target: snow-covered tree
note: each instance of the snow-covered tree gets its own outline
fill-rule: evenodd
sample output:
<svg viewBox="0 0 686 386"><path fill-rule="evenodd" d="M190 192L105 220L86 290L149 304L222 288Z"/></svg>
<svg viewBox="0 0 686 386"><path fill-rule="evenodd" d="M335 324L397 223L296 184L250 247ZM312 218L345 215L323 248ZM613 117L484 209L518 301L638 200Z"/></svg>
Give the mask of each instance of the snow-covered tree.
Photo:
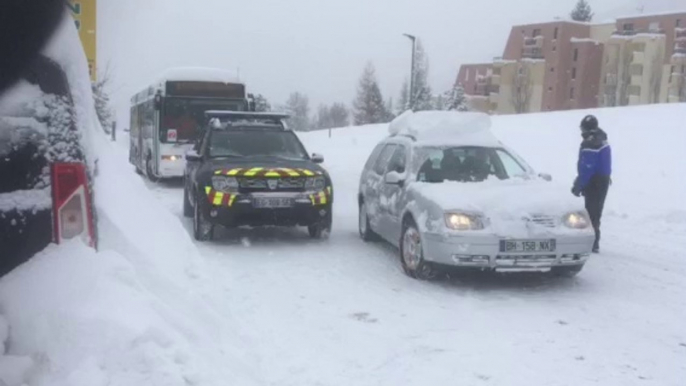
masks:
<svg viewBox="0 0 686 386"><path fill-rule="evenodd" d="M329 109L329 116L331 121L332 127L337 128L341 127L345 127L349 125L349 113L348 109L345 104L341 103L334 103Z"/></svg>
<svg viewBox="0 0 686 386"><path fill-rule="evenodd" d="M267 98L262 95L263 94L258 94L254 96L255 107L255 111L260 112L268 112L272 110L271 105L267 99Z"/></svg>
<svg viewBox="0 0 686 386"><path fill-rule="evenodd" d="M446 91L444 94L445 106L445 110L467 111L471 110L469 104L463 88L460 84L456 83L451 90Z"/></svg>
<svg viewBox="0 0 686 386"><path fill-rule="evenodd" d="M388 117L382 95L377 82L375 69L371 61L365 68L358 85L357 96L353 103L353 114L355 124L360 125L386 122Z"/></svg>
<svg viewBox="0 0 686 386"><path fill-rule="evenodd" d="M585 0L578 0L577 4L573 10L570 15L573 20L581 22L589 22L593 19L594 14L589 3Z"/></svg>
<svg viewBox="0 0 686 386"><path fill-rule="evenodd" d="M409 97L409 84L408 79L405 79L402 85L401 90L395 112L396 116L401 114L410 108Z"/></svg>
<svg viewBox="0 0 686 386"><path fill-rule="evenodd" d="M323 104L318 106L317 112L315 116L312 120L314 125L315 125L314 129L325 129L333 127L331 118L330 114L330 110L329 106Z"/></svg>
<svg viewBox="0 0 686 386"><path fill-rule="evenodd" d="M288 123L291 128L296 131L306 131L310 129L309 110L309 98L305 95L298 92L293 92L289 97L284 107L285 110L290 116Z"/></svg>
<svg viewBox="0 0 686 386"><path fill-rule="evenodd" d="M107 89L110 83L110 79L109 72L104 73L98 81L92 83L92 89L95 105L97 115L103 129L107 134L111 133L114 126L115 118L110 99Z"/></svg>
<svg viewBox="0 0 686 386"><path fill-rule="evenodd" d="M431 88L428 83L429 63L428 57L420 40L417 39L415 55L415 70L413 75L414 81L414 95L412 95L410 103L411 108L415 111L433 110L433 97Z"/></svg>

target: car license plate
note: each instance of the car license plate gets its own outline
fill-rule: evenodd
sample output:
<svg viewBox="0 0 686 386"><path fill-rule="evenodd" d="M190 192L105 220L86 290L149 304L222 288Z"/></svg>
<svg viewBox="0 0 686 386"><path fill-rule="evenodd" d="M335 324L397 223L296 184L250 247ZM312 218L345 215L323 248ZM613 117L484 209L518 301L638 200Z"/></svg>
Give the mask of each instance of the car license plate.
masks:
<svg viewBox="0 0 686 386"><path fill-rule="evenodd" d="M254 198L253 203L254 207L259 208L288 208L293 206L293 200L290 198Z"/></svg>
<svg viewBox="0 0 686 386"><path fill-rule="evenodd" d="M546 240L502 240L500 243L500 252L511 253L527 253L550 252L554 252L556 249L556 240L552 239L548 239Z"/></svg>

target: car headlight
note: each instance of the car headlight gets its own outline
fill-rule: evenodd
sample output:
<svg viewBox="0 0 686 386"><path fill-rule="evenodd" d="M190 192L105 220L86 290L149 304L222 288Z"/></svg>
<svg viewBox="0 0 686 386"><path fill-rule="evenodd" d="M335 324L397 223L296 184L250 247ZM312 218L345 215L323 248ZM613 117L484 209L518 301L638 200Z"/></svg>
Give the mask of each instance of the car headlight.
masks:
<svg viewBox="0 0 686 386"><path fill-rule="evenodd" d="M216 176L212 176L212 185L215 190L222 192L232 192L237 190L239 186L238 180L234 177Z"/></svg>
<svg viewBox="0 0 686 386"><path fill-rule="evenodd" d="M590 225L590 220L585 212L572 212L565 215L562 222L568 227L574 229L587 229Z"/></svg>
<svg viewBox="0 0 686 386"><path fill-rule="evenodd" d="M474 230L479 230L484 229L484 222L483 218L479 215L463 213L445 213L445 222L447 227L453 230L463 231Z"/></svg>
<svg viewBox="0 0 686 386"><path fill-rule="evenodd" d="M315 177L307 178L305 185L306 190L314 190L318 191L320 190L324 190L326 186L326 182L325 178L320 176L321 177Z"/></svg>

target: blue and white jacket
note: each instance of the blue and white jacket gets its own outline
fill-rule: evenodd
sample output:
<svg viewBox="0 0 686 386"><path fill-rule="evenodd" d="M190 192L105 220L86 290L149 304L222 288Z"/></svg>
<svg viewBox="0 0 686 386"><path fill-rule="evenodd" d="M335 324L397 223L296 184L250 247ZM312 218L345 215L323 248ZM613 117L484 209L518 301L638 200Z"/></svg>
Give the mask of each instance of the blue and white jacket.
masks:
<svg viewBox="0 0 686 386"><path fill-rule="evenodd" d="M576 188L582 191L591 183L593 177L598 176L610 178L612 171L612 161L611 148L608 142L608 136L603 130L599 129L592 131L585 135L580 150L578 162L578 177L576 181Z"/></svg>

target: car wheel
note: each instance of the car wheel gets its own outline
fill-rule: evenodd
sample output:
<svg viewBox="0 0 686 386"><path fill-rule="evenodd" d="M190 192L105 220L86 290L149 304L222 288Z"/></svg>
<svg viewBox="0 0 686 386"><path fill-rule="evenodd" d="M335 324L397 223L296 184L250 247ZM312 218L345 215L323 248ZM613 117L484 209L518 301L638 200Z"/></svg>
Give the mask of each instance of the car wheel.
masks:
<svg viewBox="0 0 686 386"><path fill-rule="evenodd" d="M577 266L554 267L551 269L551 273L555 276L559 277L572 278L579 274L583 268L583 265L575 265Z"/></svg>
<svg viewBox="0 0 686 386"><path fill-rule="evenodd" d="M201 210L201 198L196 195L195 205L193 211L193 224L194 238L198 241L208 241L213 239L214 233L214 225L209 222L204 216Z"/></svg>
<svg viewBox="0 0 686 386"><path fill-rule="evenodd" d="M413 220L407 220L403 227L402 238L400 244L400 257L402 266L405 273L410 277L421 280L430 280L434 279L438 276L438 272L433 265L425 260L421 238L418 228Z"/></svg>
<svg viewBox="0 0 686 386"><path fill-rule="evenodd" d="M154 175L152 168L152 161L150 157L148 157L146 161L146 174L148 178L151 182L156 182L160 179L158 177Z"/></svg>
<svg viewBox="0 0 686 386"><path fill-rule="evenodd" d="M358 227L360 236L364 242L376 241L380 238L378 236L371 228L370 223L368 215L368 211L366 205L363 200L359 206L359 216Z"/></svg>
<svg viewBox="0 0 686 386"><path fill-rule="evenodd" d="M308 226L308 232L311 238L316 239L321 239L328 238L330 234L332 227L332 211L330 208L327 215L321 220L318 223Z"/></svg>
<svg viewBox="0 0 686 386"><path fill-rule="evenodd" d="M193 217L194 213L193 208L190 204L189 198L188 191L186 187L184 187L183 204L183 213L184 217L189 218Z"/></svg>

